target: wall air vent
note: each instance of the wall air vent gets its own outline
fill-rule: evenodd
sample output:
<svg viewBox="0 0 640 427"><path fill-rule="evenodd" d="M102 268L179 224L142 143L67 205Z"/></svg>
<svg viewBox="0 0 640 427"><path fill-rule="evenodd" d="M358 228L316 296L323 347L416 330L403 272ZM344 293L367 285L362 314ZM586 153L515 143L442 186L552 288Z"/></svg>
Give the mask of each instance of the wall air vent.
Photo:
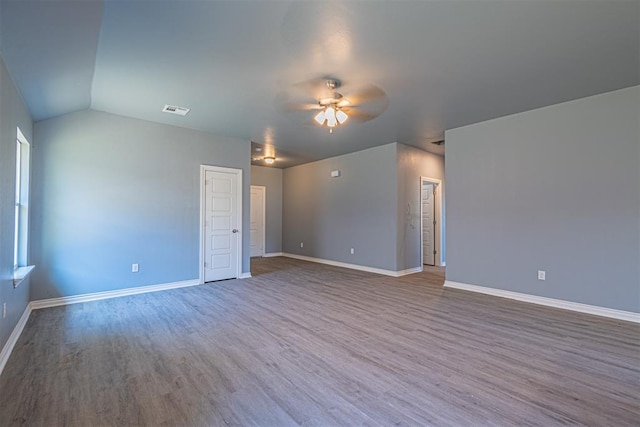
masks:
<svg viewBox="0 0 640 427"><path fill-rule="evenodd" d="M162 110L162 112L164 112L179 115L181 116L185 116L190 110L191 109L187 108L166 104Z"/></svg>

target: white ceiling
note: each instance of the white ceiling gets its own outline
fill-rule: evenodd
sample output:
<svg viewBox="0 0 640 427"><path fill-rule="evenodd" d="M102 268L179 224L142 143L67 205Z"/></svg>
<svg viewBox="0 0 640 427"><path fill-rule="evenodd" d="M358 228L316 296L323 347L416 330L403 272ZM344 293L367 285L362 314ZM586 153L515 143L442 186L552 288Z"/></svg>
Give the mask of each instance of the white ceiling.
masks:
<svg viewBox="0 0 640 427"><path fill-rule="evenodd" d="M1 0L0 46L3 58L36 121L88 108L132 117L196 129L270 145L306 162L397 141L439 152L443 149L428 142L442 139L444 130L556 103L640 84L640 1L532 0L279 1L111 0L103 1ZM349 122L332 134L312 124L311 112L286 112L282 104L296 82L331 75L344 81L345 89L371 83L385 90L390 104L380 117L365 123ZM185 118L159 112L166 103L192 108Z"/></svg>

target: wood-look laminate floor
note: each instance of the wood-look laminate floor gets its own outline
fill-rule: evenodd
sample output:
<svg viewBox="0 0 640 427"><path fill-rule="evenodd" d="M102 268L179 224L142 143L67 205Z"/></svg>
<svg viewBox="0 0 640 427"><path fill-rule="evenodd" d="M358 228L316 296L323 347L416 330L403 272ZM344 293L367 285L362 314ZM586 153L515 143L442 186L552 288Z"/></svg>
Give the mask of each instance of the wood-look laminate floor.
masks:
<svg viewBox="0 0 640 427"><path fill-rule="evenodd" d="M267 426L428 425L558 425L627 426L640 424L640 329L638 325L443 288L443 272L436 269L398 279L284 258L252 260L252 278L34 311L0 379L0 425L59 426L145 425L192 426L257 425Z"/></svg>

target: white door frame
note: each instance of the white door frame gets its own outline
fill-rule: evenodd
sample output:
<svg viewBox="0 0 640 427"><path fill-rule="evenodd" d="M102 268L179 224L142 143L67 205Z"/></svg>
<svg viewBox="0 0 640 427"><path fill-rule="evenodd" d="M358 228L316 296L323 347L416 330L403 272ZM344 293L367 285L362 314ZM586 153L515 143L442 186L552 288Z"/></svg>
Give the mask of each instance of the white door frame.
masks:
<svg viewBox="0 0 640 427"><path fill-rule="evenodd" d="M266 253L266 186L255 185L251 185L250 188L251 190L256 189L262 191L262 204L261 208L262 216L262 244L263 244L261 257Z"/></svg>
<svg viewBox="0 0 640 427"><path fill-rule="evenodd" d="M444 231L442 217L442 180L428 177L421 176L420 179L419 197L420 203L420 261L422 266L424 262L423 249L423 215L422 192L424 183L434 184L435 188L435 217L436 223L435 232L434 247L436 248L435 265L438 266L445 266L445 262L442 257L443 253Z"/></svg>
<svg viewBox="0 0 640 427"><path fill-rule="evenodd" d="M237 176L237 187L236 192L237 196L236 205L236 223L239 231L236 235L239 240L237 247L236 278L240 278L242 274L242 253L243 249L242 240L242 218L243 214L242 209L242 200L243 196L242 189L242 170L233 168L205 165L200 165L200 219L199 223L200 227L199 258L199 280L200 284L204 284L205 271L204 264L205 244L206 240L204 235L205 231L204 223L205 219L206 200L205 191L205 174L207 171L234 174Z"/></svg>

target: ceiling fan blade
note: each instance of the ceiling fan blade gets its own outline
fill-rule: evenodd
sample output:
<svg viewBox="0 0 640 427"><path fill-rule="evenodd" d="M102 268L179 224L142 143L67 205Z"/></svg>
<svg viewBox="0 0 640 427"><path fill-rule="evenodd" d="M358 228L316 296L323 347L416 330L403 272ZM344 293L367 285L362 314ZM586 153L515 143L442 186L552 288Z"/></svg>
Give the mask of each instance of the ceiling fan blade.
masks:
<svg viewBox="0 0 640 427"><path fill-rule="evenodd" d="M320 77L292 84L294 91L304 93L305 95L314 99L319 99L326 98L332 96L333 93L334 92L327 87L327 81L328 77Z"/></svg>
<svg viewBox="0 0 640 427"><path fill-rule="evenodd" d="M307 111L318 110L322 108L318 103L286 103L284 106L284 110L287 112L303 111Z"/></svg>
<svg viewBox="0 0 640 427"><path fill-rule="evenodd" d="M375 113L369 112L356 108L341 108L347 114L349 118L348 120L352 120L356 122L365 122L373 119L379 116L383 112Z"/></svg>
<svg viewBox="0 0 640 427"><path fill-rule="evenodd" d="M344 97L349 100L349 101L352 106L359 106L364 104L375 103L388 104L388 98L385 92L380 88L374 85L367 85L363 87L353 91L345 91Z"/></svg>
<svg viewBox="0 0 640 427"><path fill-rule="evenodd" d="M340 108L347 113L349 117L359 122L366 122L381 115L387 109L389 102L387 95L380 88L370 85L356 93L345 97L351 103Z"/></svg>

